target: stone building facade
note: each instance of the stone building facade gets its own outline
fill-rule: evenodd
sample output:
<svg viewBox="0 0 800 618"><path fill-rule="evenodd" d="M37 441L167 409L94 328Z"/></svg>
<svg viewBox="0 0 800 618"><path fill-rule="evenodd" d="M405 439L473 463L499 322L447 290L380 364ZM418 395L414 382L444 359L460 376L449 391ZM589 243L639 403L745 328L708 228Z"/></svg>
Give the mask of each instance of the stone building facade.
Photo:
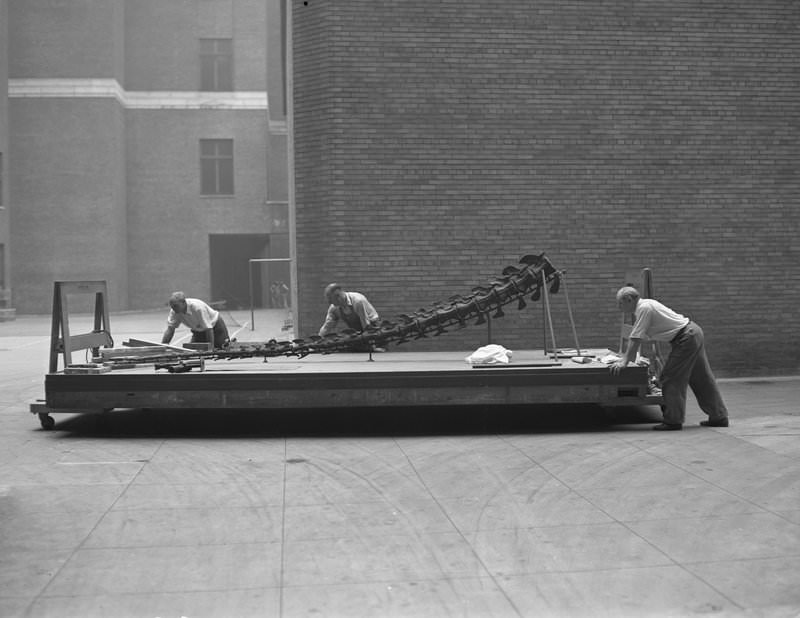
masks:
<svg viewBox="0 0 800 618"><path fill-rule="evenodd" d="M5 39L2 110L7 108L5 172L8 183L8 222L7 275L17 312L42 313L49 311L53 280L108 280L111 310L162 307L170 291L180 288L197 297L249 306L248 258L288 256L287 142L283 58L284 13L280 0L197 0L167 3L154 0L29 0L3 3ZM288 278L288 267L284 265L255 283L265 288L267 277Z"/></svg>

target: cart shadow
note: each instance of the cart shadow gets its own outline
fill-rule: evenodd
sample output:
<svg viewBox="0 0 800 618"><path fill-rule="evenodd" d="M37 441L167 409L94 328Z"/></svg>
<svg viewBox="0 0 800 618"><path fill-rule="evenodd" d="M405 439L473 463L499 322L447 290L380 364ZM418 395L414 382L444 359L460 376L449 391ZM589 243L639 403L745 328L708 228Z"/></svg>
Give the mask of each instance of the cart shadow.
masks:
<svg viewBox="0 0 800 618"><path fill-rule="evenodd" d="M99 414L83 414L62 418L56 414L54 431L66 436L108 438L247 438L381 436L397 436L568 433L623 431L640 429L639 425L660 422L660 412L657 406L606 408L591 404L548 404L548 405L412 407L267 410L163 409L119 409Z"/></svg>

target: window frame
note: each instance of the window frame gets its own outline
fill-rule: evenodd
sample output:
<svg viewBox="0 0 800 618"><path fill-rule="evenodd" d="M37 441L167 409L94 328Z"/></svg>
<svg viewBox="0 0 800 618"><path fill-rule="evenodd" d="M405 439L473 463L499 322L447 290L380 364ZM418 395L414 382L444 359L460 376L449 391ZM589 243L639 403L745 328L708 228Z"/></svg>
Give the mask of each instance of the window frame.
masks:
<svg viewBox="0 0 800 618"><path fill-rule="evenodd" d="M199 91L204 92L232 92L234 88L234 54L232 38L199 38L199 45ZM206 82L207 74L210 79L210 84ZM222 51L219 47L226 47ZM210 45L211 49L207 49Z"/></svg>
<svg viewBox="0 0 800 618"><path fill-rule="evenodd" d="M234 140L230 138L200 138L199 143L200 169L200 195L204 197L230 197L235 195L234 170ZM213 146L213 152L208 152L204 146ZM221 149L225 151L220 153L221 146L229 147ZM228 178L229 187L225 184ZM211 187L211 192L207 191Z"/></svg>

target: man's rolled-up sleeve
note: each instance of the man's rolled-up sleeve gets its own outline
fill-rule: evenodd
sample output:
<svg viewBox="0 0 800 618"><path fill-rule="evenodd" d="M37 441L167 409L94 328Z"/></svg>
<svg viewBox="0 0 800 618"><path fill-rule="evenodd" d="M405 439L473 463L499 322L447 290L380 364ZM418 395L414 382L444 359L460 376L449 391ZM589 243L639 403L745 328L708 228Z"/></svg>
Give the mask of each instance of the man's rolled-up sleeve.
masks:
<svg viewBox="0 0 800 618"><path fill-rule="evenodd" d="M338 321L338 319L335 310L335 308L332 304L328 309L325 320L318 334L323 337L334 329Z"/></svg>
<svg viewBox="0 0 800 618"><path fill-rule="evenodd" d="M355 306L355 309L358 314L364 328L365 328L371 325L376 325L379 321L379 316L377 312L371 304L366 298L362 298Z"/></svg>

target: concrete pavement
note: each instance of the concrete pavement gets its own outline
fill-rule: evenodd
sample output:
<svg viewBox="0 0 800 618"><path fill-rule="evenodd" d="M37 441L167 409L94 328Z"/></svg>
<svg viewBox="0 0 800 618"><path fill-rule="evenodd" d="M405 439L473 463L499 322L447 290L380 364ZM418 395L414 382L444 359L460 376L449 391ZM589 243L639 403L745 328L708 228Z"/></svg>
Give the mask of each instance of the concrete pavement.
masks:
<svg viewBox="0 0 800 618"><path fill-rule="evenodd" d="M698 427L703 416L692 399L684 432L651 432L658 409L625 409L608 414L590 405L502 409L356 410L283 412L119 410L104 416L55 415L56 429L43 432L27 404L42 395L49 347L50 316L20 316L0 329L0 616L59 617L432 616L799 616L800 600L800 378L720 381L733 423L727 430ZM111 315L111 330L117 344L129 337L159 339L165 311ZM228 323L241 339L286 338L283 312L266 312L249 331L249 312L232 312Z"/></svg>

